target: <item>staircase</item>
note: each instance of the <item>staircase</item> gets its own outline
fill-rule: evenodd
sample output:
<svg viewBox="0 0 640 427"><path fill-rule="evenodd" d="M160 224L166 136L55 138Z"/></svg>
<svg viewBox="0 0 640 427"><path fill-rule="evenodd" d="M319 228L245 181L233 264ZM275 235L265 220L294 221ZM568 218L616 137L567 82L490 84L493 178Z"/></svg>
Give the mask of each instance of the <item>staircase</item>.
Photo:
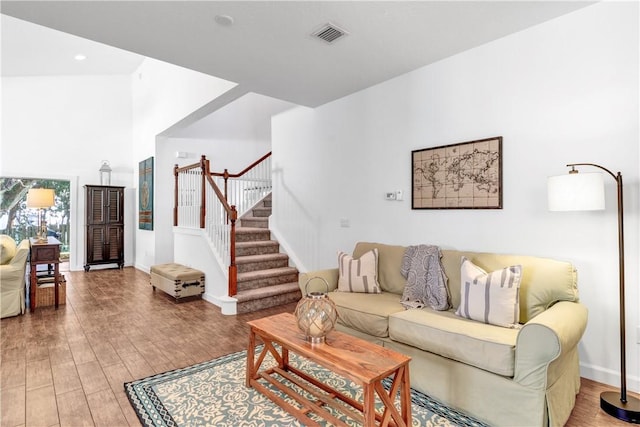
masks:
<svg viewBox="0 0 640 427"><path fill-rule="evenodd" d="M300 300L302 296L298 284L298 272L296 268L289 266L289 256L279 252L279 243L271 238L268 222L271 214L271 194L241 218L236 229L236 263L238 271L237 282L237 293L234 297L238 300L236 309L238 314L251 312Z"/></svg>

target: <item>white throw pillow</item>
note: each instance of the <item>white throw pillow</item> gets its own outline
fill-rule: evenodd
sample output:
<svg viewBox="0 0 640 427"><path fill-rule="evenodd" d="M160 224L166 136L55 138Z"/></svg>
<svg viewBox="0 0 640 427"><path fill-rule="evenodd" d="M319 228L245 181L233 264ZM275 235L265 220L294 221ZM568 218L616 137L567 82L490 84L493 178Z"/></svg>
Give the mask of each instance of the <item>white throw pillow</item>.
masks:
<svg viewBox="0 0 640 427"><path fill-rule="evenodd" d="M461 301L455 315L486 323L511 328L518 327L519 313L519 290L522 273L522 265L516 265L489 273L475 265L465 257L462 257L461 268Z"/></svg>
<svg viewBox="0 0 640 427"><path fill-rule="evenodd" d="M381 288L377 280L378 272L378 249L376 248L363 254L357 260L343 252L338 252L338 265L339 271L338 290L346 292L373 293L381 293Z"/></svg>

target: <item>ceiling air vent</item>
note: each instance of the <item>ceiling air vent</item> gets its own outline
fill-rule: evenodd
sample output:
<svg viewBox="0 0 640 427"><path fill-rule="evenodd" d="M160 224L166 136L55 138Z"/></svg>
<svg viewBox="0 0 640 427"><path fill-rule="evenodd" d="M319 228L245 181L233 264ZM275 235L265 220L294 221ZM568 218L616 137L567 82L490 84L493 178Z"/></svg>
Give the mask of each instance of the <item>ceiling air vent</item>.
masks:
<svg viewBox="0 0 640 427"><path fill-rule="evenodd" d="M349 34L344 30L331 23L327 23L317 30L311 35L322 40L330 44L343 37Z"/></svg>

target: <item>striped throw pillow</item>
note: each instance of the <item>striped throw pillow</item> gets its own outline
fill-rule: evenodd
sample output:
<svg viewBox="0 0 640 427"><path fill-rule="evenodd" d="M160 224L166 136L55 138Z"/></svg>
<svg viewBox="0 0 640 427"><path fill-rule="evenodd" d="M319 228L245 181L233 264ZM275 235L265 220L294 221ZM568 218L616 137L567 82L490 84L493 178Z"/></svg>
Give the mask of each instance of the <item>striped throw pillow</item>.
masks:
<svg viewBox="0 0 640 427"><path fill-rule="evenodd" d="M494 325L512 328L518 327L519 313L519 290L522 273L522 265L516 265L489 273L475 265L465 257L462 257L461 270L461 302L456 312L458 316Z"/></svg>
<svg viewBox="0 0 640 427"><path fill-rule="evenodd" d="M378 273L378 249L374 248L360 256L357 260L343 252L338 252L338 265L339 271L338 290L345 292L374 293L380 293L381 289L377 279Z"/></svg>

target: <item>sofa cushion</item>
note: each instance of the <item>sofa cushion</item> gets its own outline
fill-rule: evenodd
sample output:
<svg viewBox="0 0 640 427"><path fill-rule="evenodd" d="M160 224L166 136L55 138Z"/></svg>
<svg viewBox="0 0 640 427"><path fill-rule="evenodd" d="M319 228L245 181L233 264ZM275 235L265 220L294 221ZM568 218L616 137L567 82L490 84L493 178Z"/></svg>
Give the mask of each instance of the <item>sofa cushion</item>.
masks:
<svg viewBox="0 0 640 427"><path fill-rule="evenodd" d="M355 247L353 253L353 258L358 258L363 254L375 248L378 248L378 281L382 291L391 292L402 296L406 280L400 272L403 257L406 247L366 242L358 242Z"/></svg>
<svg viewBox="0 0 640 427"><path fill-rule="evenodd" d="M15 240L11 237L7 235L0 235L0 264L4 265L10 262L16 253L17 247Z"/></svg>
<svg viewBox="0 0 640 427"><path fill-rule="evenodd" d="M338 286L338 290L344 292L377 293L381 292L377 278L378 270L378 250L374 248L370 251L366 252L356 259L343 252L338 252L338 267L339 271Z"/></svg>
<svg viewBox="0 0 640 427"><path fill-rule="evenodd" d="M389 337L393 340L470 365L510 378L514 375L515 346L519 330L506 328L478 322L456 316L453 311L437 311L427 308L402 311L394 313L389 316Z"/></svg>
<svg viewBox="0 0 640 427"><path fill-rule="evenodd" d="M518 292L520 284L522 269L520 265L512 266L488 273L471 262L464 256L461 261L461 303L456 311L456 315L485 323L506 327L517 327L519 316Z"/></svg>
<svg viewBox="0 0 640 427"><path fill-rule="evenodd" d="M405 310L400 303L400 296L393 293L383 292L379 294L352 293L344 292L330 292L328 295L336 305L338 313L338 323L364 333L377 337L388 337L388 321L389 315Z"/></svg>
<svg viewBox="0 0 640 427"><path fill-rule="evenodd" d="M442 250L442 261L448 280L452 307L457 308L460 304L460 291L461 287L460 268L460 260L463 255L473 263L486 271L493 271L517 264L523 266L519 298L520 314L519 322L524 324L559 301L578 301L577 280L576 271L572 263L545 258L530 256L501 255L490 253L466 252L450 250Z"/></svg>

